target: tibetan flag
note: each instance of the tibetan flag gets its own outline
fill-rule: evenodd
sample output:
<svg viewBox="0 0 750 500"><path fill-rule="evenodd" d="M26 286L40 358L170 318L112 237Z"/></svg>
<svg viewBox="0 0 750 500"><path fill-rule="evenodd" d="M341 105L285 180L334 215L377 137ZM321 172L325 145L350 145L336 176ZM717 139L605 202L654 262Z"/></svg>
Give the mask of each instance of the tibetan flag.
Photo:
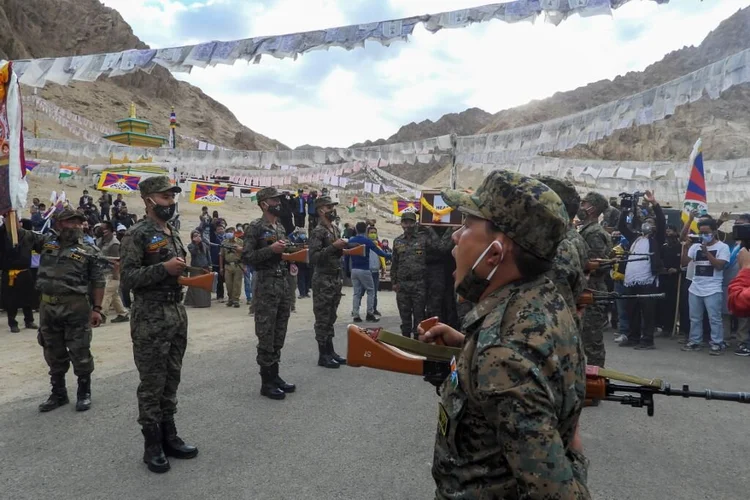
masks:
<svg viewBox="0 0 750 500"><path fill-rule="evenodd" d="M394 200L393 203L393 214L400 217L406 209L419 213L421 209L421 205L420 201Z"/></svg>
<svg viewBox="0 0 750 500"><path fill-rule="evenodd" d="M208 205L218 205L224 202L227 194L228 188L212 184L194 182L192 185L189 202L194 203L198 203Z"/></svg>
<svg viewBox="0 0 750 500"><path fill-rule="evenodd" d="M140 176L119 173L103 171L100 176L96 189L124 194L128 194L138 190L138 185L140 180Z"/></svg>
<svg viewBox="0 0 750 500"><path fill-rule="evenodd" d="M25 170L28 172L33 171L33 169L37 167L40 163L35 161L27 160L26 160L24 164Z"/></svg>
<svg viewBox="0 0 750 500"><path fill-rule="evenodd" d="M700 215L708 214L707 196L705 179L701 138L694 145L690 158L691 171L683 203L683 207L681 217L683 224L687 223L691 211L697 210ZM691 226L691 231L698 233L697 221L694 220Z"/></svg>
<svg viewBox="0 0 750 500"><path fill-rule="evenodd" d="M351 213L355 212L356 211L356 207L358 202L358 198L356 197L357 196L353 197L351 202L349 206L348 207L348 212Z"/></svg>
<svg viewBox="0 0 750 500"><path fill-rule="evenodd" d="M59 170L59 179L69 179L81 169L77 166L65 165L60 165Z"/></svg>

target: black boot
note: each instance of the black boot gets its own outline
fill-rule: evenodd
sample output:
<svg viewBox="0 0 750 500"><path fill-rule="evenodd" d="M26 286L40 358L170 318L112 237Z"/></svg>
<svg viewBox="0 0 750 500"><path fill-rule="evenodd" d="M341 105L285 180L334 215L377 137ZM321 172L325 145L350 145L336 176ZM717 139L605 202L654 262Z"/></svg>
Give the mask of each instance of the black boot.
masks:
<svg viewBox="0 0 750 500"><path fill-rule="evenodd" d="M48 412L61 406L69 403L65 382L65 374L61 375L55 375L51 376L52 391L48 399L43 403L39 405L39 412Z"/></svg>
<svg viewBox="0 0 750 500"><path fill-rule="evenodd" d="M327 345L328 352L331 357L335 361L340 365L346 365L346 358L341 357L335 352L332 338L328 338Z"/></svg>
<svg viewBox="0 0 750 500"><path fill-rule="evenodd" d="M198 453L197 447L187 444L178 436L174 420L163 421L161 425L162 441L162 446L165 456L181 459L190 459L195 457Z"/></svg>
<svg viewBox="0 0 750 500"><path fill-rule="evenodd" d="M76 406L76 411L86 411L90 409L91 405L91 379L89 375L85 377L79 377L78 380L77 401Z"/></svg>
<svg viewBox="0 0 750 500"><path fill-rule="evenodd" d="M145 441L143 460L147 465L148 469L152 472L157 473L164 473L170 470L170 464L164 453L162 446L162 436L159 424L150 424L152 425L143 426L142 431Z"/></svg>
<svg viewBox="0 0 750 500"><path fill-rule="evenodd" d="M262 383L260 394L274 400L283 400L286 395L284 391L277 387L274 381L274 377L272 374L272 367L266 367L260 366L260 372Z"/></svg>
<svg viewBox="0 0 750 500"><path fill-rule="evenodd" d="M296 390L296 386L294 384L290 384L284 381L279 375L279 364L277 363L272 366L273 383L280 389L285 393L292 393Z"/></svg>
<svg viewBox="0 0 750 500"><path fill-rule="evenodd" d="M319 354L318 365L326 368L336 369L340 367L339 363L334 360L330 353L328 347L328 343L324 344L319 344Z"/></svg>

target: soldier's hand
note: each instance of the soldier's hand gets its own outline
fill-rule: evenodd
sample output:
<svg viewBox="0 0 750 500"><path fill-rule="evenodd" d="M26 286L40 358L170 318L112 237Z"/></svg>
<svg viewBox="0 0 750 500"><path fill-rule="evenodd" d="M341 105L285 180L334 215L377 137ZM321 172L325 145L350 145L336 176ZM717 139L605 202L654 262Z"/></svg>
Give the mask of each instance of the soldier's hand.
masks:
<svg viewBox="0 0 750 500"><path fill-rule="evenodd" d="M283 253L287 246L286 242L282 240L278 240L272 244L270 248L275 254L279 254Z"/></svg>
<svg viewBox="0 0 750 500"><path fill-rule="evenodd" d="M98 327L100 326L102 322L102 318L100 313L92 310L90 314L90 325L93 327Z"/></svg>
<svg viewBox="0 0 750 500"><path fill-rule="evenodd" d="M331 244L336 248L340 250L346 248L348 244L347 240L342 239L338 239Z"/></svg>
<svg viewBox="0 0 750 500"><path fill-rule="evenodd" d="M425 331L420 327L418 327L419 340L423 342L430 343L436 342L437 338L441 338L446 346L455 347L459 347L463 346L464 340L464 335L451 327L443 323L438 323L427 331Z"/></svg>
<svg viewBox="0 0 750 500"><path fill-rule="evenodd" d="M570 444L570 448L579 453L583 454L583 447L582 442L579 431L580 421L576 425L576 429L572 440Z"/></svg>
<svg viewBox="0 0 750 500"><path fill-rule="evenodd" d="M163 264L169 275L174 276L178 276L182 274L185 269L187 265L185 261L181 258L177 257L173 257L173 258Z"/></svg>

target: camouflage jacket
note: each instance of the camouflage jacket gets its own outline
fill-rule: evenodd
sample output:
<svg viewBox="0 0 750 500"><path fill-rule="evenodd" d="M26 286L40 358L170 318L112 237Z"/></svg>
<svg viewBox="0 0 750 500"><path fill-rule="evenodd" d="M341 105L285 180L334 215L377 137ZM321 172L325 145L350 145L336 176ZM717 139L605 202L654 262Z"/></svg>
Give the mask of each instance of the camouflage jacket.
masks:
<svg viewBox="0 0 750 500"><path fill-rule="evenodd" d="M465 343L452 373L443 384L432 472L437 485L436 499L552 499L566 500L591 498L586 485L588 464L586 458L570 448L583 404L585 389L585 358L582 345L570 312L551 281L543 275L528 281L512 283L500 288L481 301L464 319Z"/></svg>
<svg viewBox="0 0 750 500"><path fill-rule="evenodd" d="M334 225L329 228L321 223L314 228L310 236L308 243L310 264L314 266L315 272L335 273L340 271L341 267L341 258L344 252L334 247L332 243L341 237L339 229Z"/></svg>
<svg viewBox="0 0 750 500"><path fill-rule="evenodd" d="M108 266L96 248L81 242L65 245L61 244L55 234L45 236L30 232L19 228L19 238L33 240L33 246L40 254L40 263L35 287L44 294L53 295L88 294L90 284L94 288L104 288L106 283L105 270Z"/></svg>
<svg viewBox="0 0 750 500"><path fill-rule="evenodd" d="M288 269L288 265L282 259L281 254L274 253L270 247L275 242L281 240L286 240L286 235L284 227L278 219L275 223L268 222L265 218L261 217L250 223L247 231L244 235L244 247L242 255L242 261L246 264L251 265L255 271L284 270Z"/></svg>
<svg viewBox="0 0 750 500"><path fill-rule="evenodd" d="M610 235L604 229L599 222L591 222L580 229L580 234L588 246L588 259L607 259L612 249L612 244ZM606 271L601 270L597 270L590 273L589 282L601 282L606 275Z"/></svg>
<svg viewBox="0 0 750 500"><path fill-rule="evenodd" d="M579 295L585 290L586 284L586 279L578 251L573 242L565 238L558 246L554 261L554 265L552 269L546 273L547 277L553 282L562 296L573 315L575 315L577 310L576 302Z"/></svg>
<svg viewBox="0 0 750 500"><path fill-rule="evenodd" d="M404 281L424 281L427 270L427 251L439 251L442 246L434 230L428 229L419 231L412 235L402 234L393 241L392 263L390 272L392 286Z"/></svg>
<svg viewBox="0 0 750 500"><path fill-rule="evenodd" d="M166 233L151 219L146 217L129 228L122 239L120 247L121 280L125 289L132 289L134 293L159 291L172 292L180 288L178 277L169 275L162 264L175 257L186 258L186 251L178 231L170 225L171 236Z"/></svg>

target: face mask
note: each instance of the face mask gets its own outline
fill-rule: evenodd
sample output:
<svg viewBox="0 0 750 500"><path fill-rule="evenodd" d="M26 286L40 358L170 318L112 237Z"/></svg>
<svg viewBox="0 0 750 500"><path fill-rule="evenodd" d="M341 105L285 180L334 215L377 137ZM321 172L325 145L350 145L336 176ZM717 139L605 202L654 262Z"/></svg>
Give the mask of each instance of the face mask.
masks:
<svg viewBox="0 0 750 500"><path fill-rule="evenodd" d="M576 214L576 217L580 220L585 220L588 216L588 212L587 210L583 208L579 208L579 209Z"/></svg>
<svg viewBox="0 0 750 500"><path fill-rule="evenodd" d="M370 239L374 241L378 240L377 239L377 235L375 234L371 234L369 235L369 239Z"/></svg>
<svg viewBox="0 0 750 500"><path fill-rule="evenodd" d="M170 220L174 215L176 211L176 204L172 204L165 206L159 205L155 203L153 199L149 200L154 203L153 212L156 217L162 221L166 222Z"/></svg>
<svg viewBox="0 0 750 500"><path fill-rule="evenodd" d="M333 212L327 212L325 215L326 219L331 222L335 221L336 217L336 213L332 211Z"/></svg>
<svg viewBox="0 0 750 500"><path fill-rule="evenodd" d="M644 223L641 228L644 235L646 235L650 234L653 228L653 226L649 223Z"/></svg>
<svg viewBox="0 0 750 500"><path fill-rule="evenodd" d="M60 231L59 238L62 242L70 243L77 242L82 239L83 235L82 229L70 228L64 228Z"/></svg>
<svg viewBox="0 0 750 500"><path fill-rule="evenodd" d="M710 243L713 239L713 234L703 234L702 233L701 238L704 243Z"/></svg>
<svg viewBox="0 0 750 500"><path fill-rule="evenodd" d="M278 217L282 214L282 209L280 204L276 204L278 205L267 205L267 209L268 213L274 216Z"/></svg>
<svg viewBox="0 0 750 500"><path fill-rule="evenodd" d="M630 244L629 243L628 239L623 236L624 237L621 237L619 241L621 246L626 247Z"/></svg>
<svg viewBox="0 0 750 500"><path fill-rule="evenodd" d="M501 254L503 250L502 244L498 241L493 241L482 253L475 262L470 271L462 280L456 288L457 294L466 301L473 303L478 303L482 295L490 284L490 280L497 270L498 266L493 269L486 278L481 278L475 273L475 269L495 243L500 246ZM504 254L500 261L504 260Z"/></svg>
<svg viewBox="0 0 750 500"><path fill-rule="evenodd" d="M234 238L234 234L232 233L225 233L224 235L224 239L230 239Z"/></svg>

